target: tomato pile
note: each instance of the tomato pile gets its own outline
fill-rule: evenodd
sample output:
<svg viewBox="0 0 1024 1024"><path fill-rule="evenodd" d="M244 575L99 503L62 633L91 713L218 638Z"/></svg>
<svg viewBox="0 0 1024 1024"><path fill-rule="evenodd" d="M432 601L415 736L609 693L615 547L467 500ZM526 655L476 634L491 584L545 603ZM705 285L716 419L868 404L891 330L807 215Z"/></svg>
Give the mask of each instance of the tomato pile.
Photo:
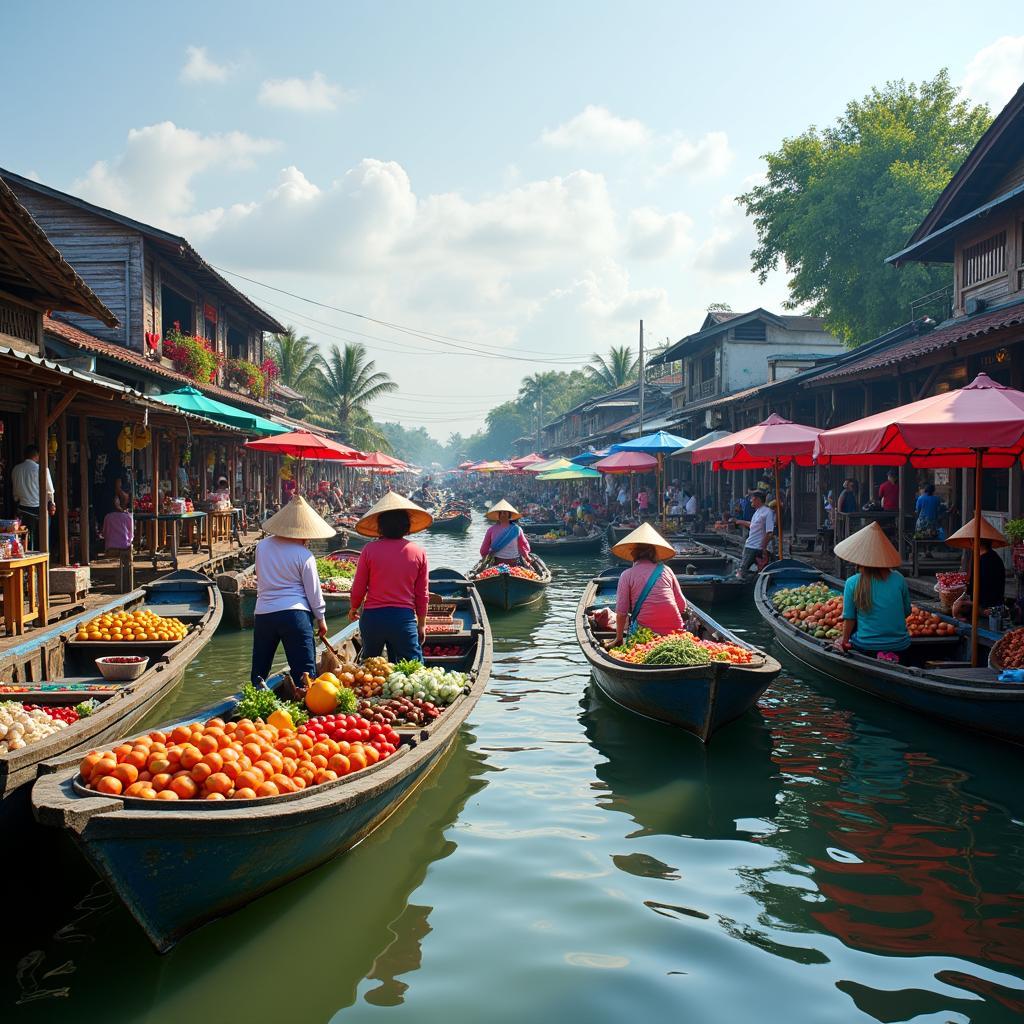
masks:
<svg viewBox="0 0 1024 1024"><path fill-rule="evenodd" d="M61 721L69 725L75 723L81 717L75 707L71 706L53 706L45 705L41 706L32 704L21 704L26 711L44 711L52 720Z"/></svg>
<svg viewBox="0 0 1024 1024"><path fill-rule="evenodd" d="M218 718L176 727L169 732L157 731L105 751L92 751L80 762L80 778L89 789L108 795L167 800L212 800L264 798L296 792L361 770L394 752L397 744L391 742L392 732L381 739L381 728L356 717L322 716L295 730L276 728L257 719L228 722ZM335 740L335 733L355 738Z"/></svg>
<svg viewBox="0 0 1024 1024"><path fill-rule="evenodd" d="M937 572L936 576L939 587L944 590L952 590L966 587L968 574L965 572Z"/></svg>
<svg viewBox="0 0 1024 1024"><path fill-rule="evenodd" d="M509 574L523 579L536 580L540 580L540 575L531 569L520 566L511 566L503 564L502 565L490 567L477 574L476 579L485 579L494 577L503 574Z"/></svg>
<svg viewBox="0 0 1024 1024"><path fill-rule="evenodd" d="M942 619L939 615L925 611L913 604L911 614L907 617L906 622L908 631L912 637L931 637L954 636L958 633L955 625Z"/></svg>
<svg viewBox="0 0 1024 1024"><path fill-rule="evenodd" d="M1024 668L1024 627L1006 633L1004 638L999 647L1002 663L1005 668Z"/></svg>

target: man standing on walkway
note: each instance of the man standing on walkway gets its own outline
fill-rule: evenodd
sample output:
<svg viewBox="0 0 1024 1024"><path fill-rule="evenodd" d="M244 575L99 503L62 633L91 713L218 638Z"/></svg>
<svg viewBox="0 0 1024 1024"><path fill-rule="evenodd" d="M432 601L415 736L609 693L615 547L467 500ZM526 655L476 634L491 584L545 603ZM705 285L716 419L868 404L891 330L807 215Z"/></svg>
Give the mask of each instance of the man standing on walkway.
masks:
<svg viewBox="0 0 1024 1024"><path fill-rule="evenodd" d="M31 444L25 448L25 460L13 468L11 476L12 488L19 516L30 532L29 543L34 550L39 548L40 495L39 491L40 475L40 453L37 445ZM46 468L46 497L49 516L55 515L56 509L54 502L54 487L49 468Z"/></svg>
<svg viewBox="0 0 1024 1024"><path fill-rule="evenodd" d="M738 520L739 525L747 527L749 532L744 546L742 558L737 574L740 578L749 571L759 556L767 556L768 541L775 529L774 513L765 503L765 493L757 491L750 496L753 512L749 521Z"/></svg>

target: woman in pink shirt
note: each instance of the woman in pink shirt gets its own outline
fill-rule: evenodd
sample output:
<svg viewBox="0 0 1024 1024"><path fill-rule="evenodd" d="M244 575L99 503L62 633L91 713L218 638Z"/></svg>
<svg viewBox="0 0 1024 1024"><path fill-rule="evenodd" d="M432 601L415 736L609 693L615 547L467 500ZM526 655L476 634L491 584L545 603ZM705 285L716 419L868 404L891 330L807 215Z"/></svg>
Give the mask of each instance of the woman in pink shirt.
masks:
<svg viewBox="0 0 1024 1024"><path fill-rule="evenodd" d="M495 524L488 528L480 549L480 555L485 558L489 555L499 564L519 564L520 558L527 559L530 554L531 548L524 532L514 521L521 518L521 514L508 502L502 498L486 513L486 517Z"/></svg>
<svg viewBox="0 0 1024 1024"><path fill-rule="evenodd" d="M359 619L363 658L380 656L386 647L390 661L413 660L422 661L429 587L427 555L423 548L406 539L406 534L418 532L430 526L434 519L429 513L395 492L388 492L355 526L359 535L378 538L363 548L360 554L351 592L350 620Z"/></svg>
<svg viewBox="0 0 1024 1024"><path fill-rule="evenodd" d="M675 549L649 524L643 524L610 549L614 555L634 563L619 577L616 605L616 633L615 646L621 645L626 634L635 625L645 627L660 635L683 630L687 605L676 577L664 562L675 555Z"/></svg>

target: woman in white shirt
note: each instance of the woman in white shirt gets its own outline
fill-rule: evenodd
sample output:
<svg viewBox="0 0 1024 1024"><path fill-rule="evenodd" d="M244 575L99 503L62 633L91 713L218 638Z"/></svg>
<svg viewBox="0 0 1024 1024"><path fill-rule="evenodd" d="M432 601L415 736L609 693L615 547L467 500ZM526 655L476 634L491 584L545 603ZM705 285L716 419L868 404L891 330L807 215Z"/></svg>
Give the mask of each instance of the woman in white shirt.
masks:
<svg viewBox="0 0 1024 1024"><path fill-rule="evenodd" d="M314 619L321 639L328 634L325 618L326 607L318 576L315 557L306 545L309 540L333 538L336 531L320 517L301 496L297 496L262 526L267 535L256 547L256 572L258 587L254 620L251 679L254 684L269 677L279 643L283 643L293 684L302 688L305 675L315 676L315 645L313 627Z"/></svg>

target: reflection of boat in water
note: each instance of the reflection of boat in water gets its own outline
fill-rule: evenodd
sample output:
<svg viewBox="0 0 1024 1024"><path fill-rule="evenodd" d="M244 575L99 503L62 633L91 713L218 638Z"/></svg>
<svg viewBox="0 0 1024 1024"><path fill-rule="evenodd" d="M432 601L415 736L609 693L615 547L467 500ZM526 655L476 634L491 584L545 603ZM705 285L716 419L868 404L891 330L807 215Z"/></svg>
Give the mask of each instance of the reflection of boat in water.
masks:
<svg viewBox="0 0 1024 1024"><path fill-rule="evenodd" d="M999 752L1013 763L1004 766L1005 786L993 776L990 747L951 736L945 751L936 730L920 726L921 747L886 727L884 714L869 720L816 689L797 682L781 691L778 705L762 710L772 730L776 767L789 782L775 823L783 827L762 841L785 854L788 861L812 868L819 899L809 903L800 888L779 885L758 868L747 873L751 893L772 917L792 927L831 934L851 948L881 955L957 957L998 967L1021 964L1020 920L1024 919L1024 896L1018 886L1024 870L1024 829L1020 824L1019 778L1024 759L1011 750Z"/></svg>
<svg viewBox="0 0 1024 1024"><path fill-rule="evenodd" d="M599 790L598 802L604 809L626 813L639 825L642 834L682 835L703 838L728 838L751 830L740 824L745 820L772 819L780 780L772 762L771 735L758 715L747 715L717 737L715 744L707 745L669 726L646 721L604 700L591 681L581 703L581 722L592 746L606 759L595 767L604 788Z"/></svg>

